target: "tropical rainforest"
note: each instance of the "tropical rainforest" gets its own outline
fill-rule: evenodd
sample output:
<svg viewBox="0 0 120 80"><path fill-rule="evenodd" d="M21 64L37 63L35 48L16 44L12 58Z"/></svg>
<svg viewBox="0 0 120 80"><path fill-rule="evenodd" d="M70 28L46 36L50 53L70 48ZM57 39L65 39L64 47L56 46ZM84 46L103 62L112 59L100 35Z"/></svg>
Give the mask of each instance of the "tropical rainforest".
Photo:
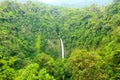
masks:
<svg viewBox="0 0 120 80"><path fill-rule="evenodd" d="M93 4L90 6L82 8L68 8L57 6L52 6L40 3L34 2L29 0L25 3L18 2L15 0L5 0L0 3L0 80L120 80L120 0L113 0L113 3L101 7L95 4ZM62 38L64 44L65 56L64 60L61 57L61 50L59 36Z"/></svg>

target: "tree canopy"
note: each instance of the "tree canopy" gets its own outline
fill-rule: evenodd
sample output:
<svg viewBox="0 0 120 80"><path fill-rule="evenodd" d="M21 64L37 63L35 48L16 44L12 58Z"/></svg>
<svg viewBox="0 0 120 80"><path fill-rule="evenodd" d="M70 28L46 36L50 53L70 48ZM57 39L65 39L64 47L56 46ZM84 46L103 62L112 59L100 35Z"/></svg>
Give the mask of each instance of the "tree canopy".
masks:
<svg viewBox="0 0 120 80"><path fill-rule="evenodd" d="M21 3L14 0L5 0L0 3L0 80L119 80L120 78L120 4L119 0L115 0L112 4L104 6L105 7L99 7L98 5L94 4L88 7L80 8L67 8L56 6L52 6L40 3L36 3L28 0L26 3ZM64 43L65 51L65 59L61 59L61 55L60 42L58 36L62 36L61 37Z"/></svg>

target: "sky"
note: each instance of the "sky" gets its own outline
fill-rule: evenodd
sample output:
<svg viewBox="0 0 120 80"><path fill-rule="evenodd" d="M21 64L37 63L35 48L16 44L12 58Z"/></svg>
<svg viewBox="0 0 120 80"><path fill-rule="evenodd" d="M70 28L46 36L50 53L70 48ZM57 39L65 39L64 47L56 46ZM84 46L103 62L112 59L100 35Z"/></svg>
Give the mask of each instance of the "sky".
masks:
<svg viewBox="0 0 120 80"><path fill-rule="evenodd" d="M94 3L100 5L100 6L105 5L112 3L113 0L33 0L31 1L36 1L41 2L46 4L55 5L67 7L74 7L78 8L88 6ZM24 0L18 0L16 1L25 2L25 0ZM1 1L3 0L0 0Z"/></svg>
<svg viewBox="0 0 120 80"><path fill-rule="evenodd" d="M100 5L100 6L105 5L112 3L112 0L37 0L43 3L54 5L64 6L77 7L83 7L88 6L94 3Z"/></svg>
<svg viewBox="0 0 120 80"><path fill-rule="evenodd" d="M89 3L87 2L92 3L100 3L104 4L107 3L111 3L112 0L37 0L44 3L53 4L60 4L65 3L69 4L80 3L84 3L82 2L87 3Z"/></svg>
<svg viewBox="0 0 120 80"><path fill-rule="evenodd" d="M80 2L84 2L86 0L37 0L44 3L53 4L64 4L65 3L70 4Z"/></svg>

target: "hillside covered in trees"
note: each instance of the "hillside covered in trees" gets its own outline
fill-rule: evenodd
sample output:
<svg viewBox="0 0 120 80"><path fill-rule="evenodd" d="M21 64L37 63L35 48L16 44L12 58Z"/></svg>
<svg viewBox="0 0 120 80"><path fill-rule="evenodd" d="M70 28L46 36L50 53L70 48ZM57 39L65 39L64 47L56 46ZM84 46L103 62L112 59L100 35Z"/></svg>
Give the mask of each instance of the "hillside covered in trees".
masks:
<svg viewBox="0 0 120 80"><path fill-rule="evenodd" d="M0 2L0 80L119 80L120 78L120 0L114 0L112 4L102 7L100 7L94 4L88 7L80 8L67 8L55 6L50 6L45 4L37 3L30 1L25 2L27 3L22 3L15 1L10 1L7 0ZM60 41L58 36L60 36L64 42L65 54L65 58L61 60L61 54Z"/></svg>

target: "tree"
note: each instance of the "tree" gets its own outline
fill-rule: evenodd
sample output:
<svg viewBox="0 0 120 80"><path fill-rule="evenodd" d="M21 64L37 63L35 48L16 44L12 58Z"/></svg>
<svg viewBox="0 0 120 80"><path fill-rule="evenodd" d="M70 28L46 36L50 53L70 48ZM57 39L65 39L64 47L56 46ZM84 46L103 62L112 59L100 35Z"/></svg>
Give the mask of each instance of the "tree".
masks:
<svg viewBox="0 0 120 80"><path fill-rule="evenodd" d="M38 74L38 79L41 80L56 80L52 75L51 77L49 73L47 73L47 70L43 68L43 69L40 70Z"/></svg>
<svg viewBox="0 0 120 80"><path fill-rule="evenodd" d="M39 66L42 70L42 68L49 69L50 65L52 65L54 63L54 59L48 55L44 53L39 53L41 54L36 55L34 59L34 63L35 62L40 65Z"/></svg>
<svg viewBox="0 0 120 80"><path fill-rule="evenodd" d="M119 3L120 1L120 0L113 0L115 4L116 3Z"/></svg>
<svg viewBox="0 0 120 80"><path fill-rule="evenodd" d="M40 41L40 34L38 34L36 40L36 44L37 54L41 53L40 52L40 44L41 46Z"/></svg>
<svg viewBox="0 0 120 80"><path fill-rule="evenodd" d="M25 67L25 69L23 69L19 70L19 71L16 75L15 80L34 80L38 79L37 73L38 74L39 65L35 63L34 63L32 64L31 64Z"/></svg>
<svg viewBox="0 0 120 80"><path fill-rule="evenodd" d="M69 59L70 63L69 61L70 65L71 69L72 67L72 75L71 80L76 80L74 79L80 80L78 79L87 80L95 79L97 80L106 79L108 78L108 74L105 73L103 69L102 71L101 65L102 67L103 62L101 61L99 56L95 54L84 51L78 50L80 49L75 49L72 53Z"/></svg>
<svg viewBox="0 0 120 80"><path fill-rule="evenodd" d="M15 76L16 71L14 69L9 66L9 62L7 60L1 59L0 60L0 80L12 80L16 77ZM12 62L11 61L11 63L12 63Z"/></svg>

